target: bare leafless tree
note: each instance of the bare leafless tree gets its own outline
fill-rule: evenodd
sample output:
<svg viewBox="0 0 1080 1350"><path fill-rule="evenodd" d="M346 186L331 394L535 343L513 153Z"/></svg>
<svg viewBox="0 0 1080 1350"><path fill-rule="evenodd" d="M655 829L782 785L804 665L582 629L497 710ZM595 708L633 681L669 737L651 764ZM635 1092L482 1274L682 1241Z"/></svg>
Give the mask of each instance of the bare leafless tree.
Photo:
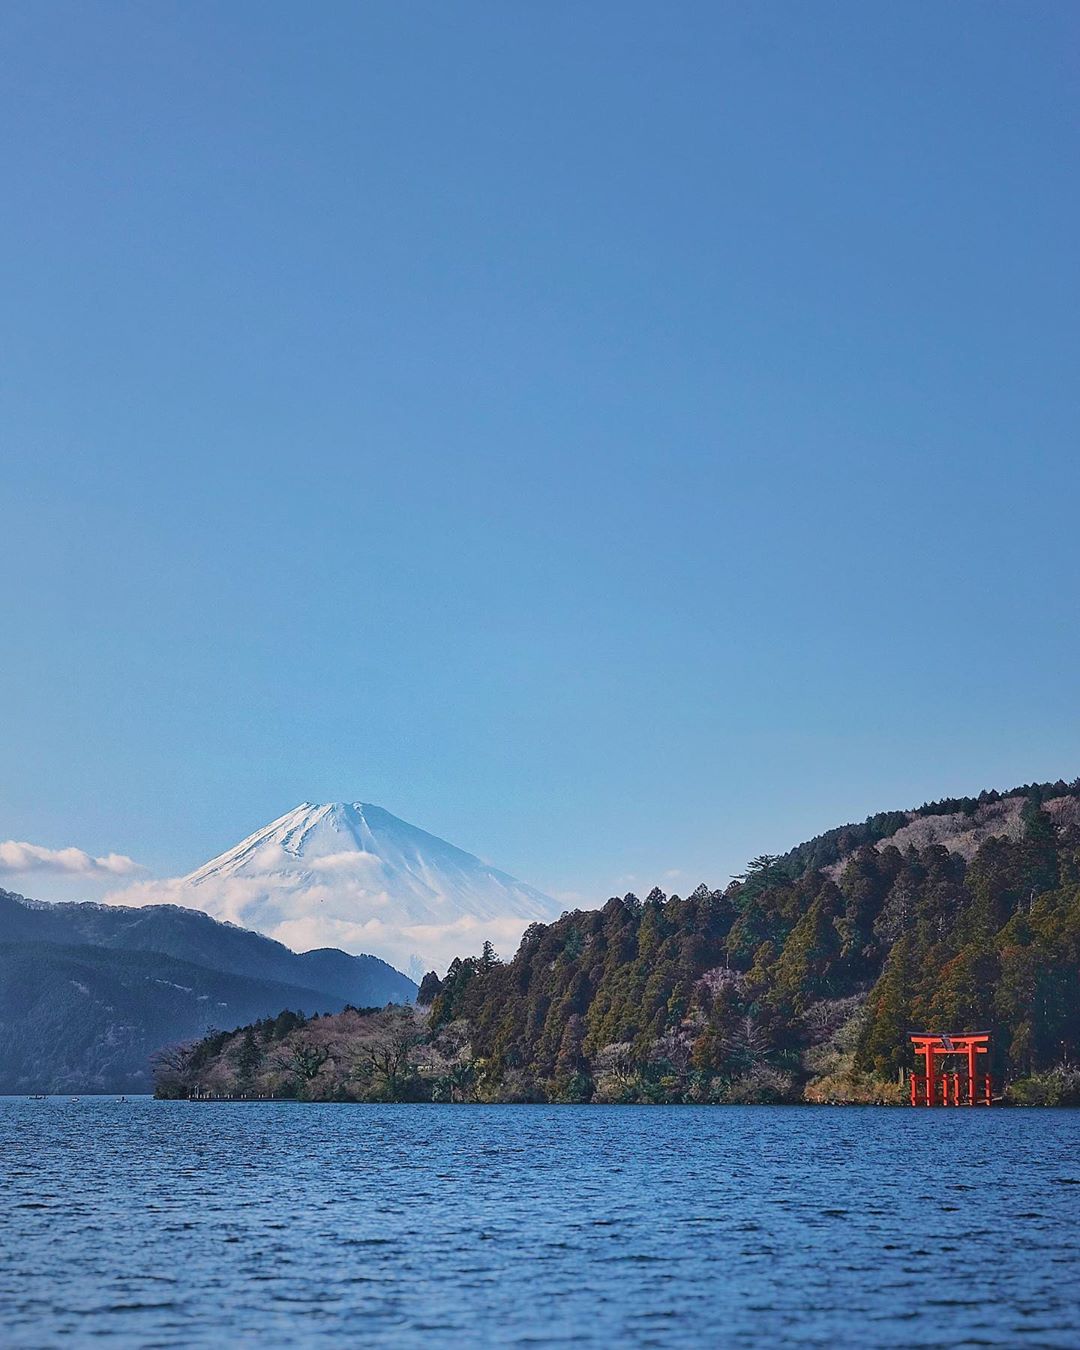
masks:
<svg viewBox="0 0 1080 1350"><path fill-rule="evenodd" d="M291 1076L300 1084L311 1082L317 1077L322 1067L330 1059L331 1051L329 1046L314 1043L304 1039L297 1039L290 1042L274 1057L273 1067Z"/></svg>
<svg viewBox="0 0 1080 1350"><path fill-rule="evenodd" d="M417 1051L425 1039L423 1029L410 1013L394 1016L388 1021L377 1027L358 1045L355 1071L358 1077L369 1082L379 1091L391 1100L399 1100L417 1069Z"/></svg>
<svg viewBox="0 0 1080 1350"><path fill-rule="evenodd" d="M616 1042L603 1047L594 1058L593 1067L596 1074L606 1076L621 1088L627 1088L638 1077L640 1065L630 1042Z"/></svg>
<svg viewBox="0 0 1080 1350"><path fill-rule="evenodd" d="M758 1024L753 1016L748 1012L736 1025L731 1034L725 1037L723 1043L726 1054L732 1059L748 1067L764 1061L771 1055L774 1048L768 1036Z"/></svg>
<svg viewBox="0 0 1080 1350"><path fill-rule="evenodd" d="M151 1063L154 1076L156 1093L167 1096L186 1095L191 1089L189 1078L193 1047L189 1044L181 1043L168 1046L158 1051L153 1055Z"/></svg>

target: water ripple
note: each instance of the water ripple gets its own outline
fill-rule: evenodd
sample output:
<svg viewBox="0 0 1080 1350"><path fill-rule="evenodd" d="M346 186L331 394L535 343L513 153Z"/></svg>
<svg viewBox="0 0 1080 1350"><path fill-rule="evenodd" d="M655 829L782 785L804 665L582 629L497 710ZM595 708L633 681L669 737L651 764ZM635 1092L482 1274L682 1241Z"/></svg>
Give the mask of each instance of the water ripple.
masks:
<svg viewBox="0 0 1080 1350"><path fill-rule="evenodd" d="M15 1348L105 1342L122 1347L275 1346L797 1346L1024 1345L1072 1348L1080 1344L1079 1113L1053 1111L923 1112L810 1109L360 1107L0 1099L0 1341Z"/></svg>

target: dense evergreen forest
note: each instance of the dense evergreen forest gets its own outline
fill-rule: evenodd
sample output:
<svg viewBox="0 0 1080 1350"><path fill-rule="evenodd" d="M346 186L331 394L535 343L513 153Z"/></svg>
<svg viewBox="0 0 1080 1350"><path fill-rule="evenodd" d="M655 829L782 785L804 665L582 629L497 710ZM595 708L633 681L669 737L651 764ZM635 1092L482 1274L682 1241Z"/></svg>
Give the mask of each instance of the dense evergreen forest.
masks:
<svg viewBox="0 0 1080 1350"><path fill-rule="evenodd" d="M1080 1105L1080 779L940 802L830 832L780 857L760 856L728 887L680 896L614 897L599 910L568 913L553 924L531 926L512 961L500 961L490 947L424 979L417 1009L350 1010L335 1017L261 1024L209 1037L162 1060L158 1083L163 1095L254 1090L322 1098L596 1102L899 1101L901 1072L912 1063L906 1034L913 1029L993 1032L992 1072L1015 1102Z"/></svg>

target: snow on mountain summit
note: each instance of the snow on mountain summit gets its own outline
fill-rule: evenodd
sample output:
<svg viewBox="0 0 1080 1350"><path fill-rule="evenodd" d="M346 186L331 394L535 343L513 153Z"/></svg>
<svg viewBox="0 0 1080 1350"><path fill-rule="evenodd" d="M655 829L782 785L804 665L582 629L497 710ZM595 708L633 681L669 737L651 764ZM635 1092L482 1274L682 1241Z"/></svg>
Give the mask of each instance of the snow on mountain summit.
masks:
<svg viewBox="0 0 1080 1350"><path fill-rule="evenodd" d="M561 907L545 894L490 866L478 858L372 804L360 802L315 804L304 802L181 879L166 883L171 900L274 937L296 950L331 946L379 955L401 969L444 967L455 955L473 954L489 938L504 955L511 955L528 923L556 918ZM162 886L151 883L111 898L122 903L160 903Z"/></svg>
<svg viewBox="0 0 1080 1350"><path fill-rule="evenodd" d="M540 892L484 864L478 858L370 803L302 804L185 877L193 888L217 879L270 877L295 879L309 885L350 882L387 895L401 917L412 923L446 922L448 918L466 915L481 919L514 914L530 921L550 919L556 903Z"/></svg>

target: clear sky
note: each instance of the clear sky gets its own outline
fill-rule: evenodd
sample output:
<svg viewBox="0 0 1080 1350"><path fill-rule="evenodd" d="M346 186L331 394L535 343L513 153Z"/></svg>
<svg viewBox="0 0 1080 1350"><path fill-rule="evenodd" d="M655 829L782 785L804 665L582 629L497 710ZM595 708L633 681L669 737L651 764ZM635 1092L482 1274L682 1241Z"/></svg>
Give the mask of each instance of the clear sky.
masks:
<svg viewBox="0 0 1080 1350"><path fill-rule="evenodd" d="M0 838L130 855L160 875L186 870L302 800L372 800L562 897L722 883L748 858L874 811L983 787L1080 774L1077 54L1080 10L1070 3L444 3L8 3L0 9L0 265L2 269ZM73 885L43 871L14 887L47 898Z"/></svg>

